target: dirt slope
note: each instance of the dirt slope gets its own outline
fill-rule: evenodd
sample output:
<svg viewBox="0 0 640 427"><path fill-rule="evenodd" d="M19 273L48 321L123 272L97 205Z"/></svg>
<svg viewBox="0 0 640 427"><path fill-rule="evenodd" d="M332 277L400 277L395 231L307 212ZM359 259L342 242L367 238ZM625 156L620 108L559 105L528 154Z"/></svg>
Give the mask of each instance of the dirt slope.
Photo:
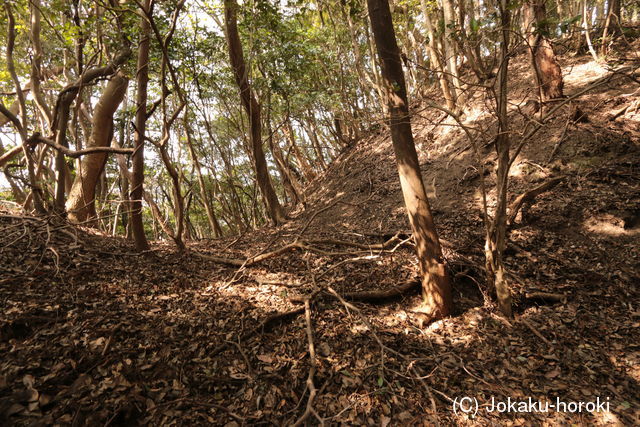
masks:
<svg viewBox="0 0 640 427"><path fill-rule="evenodd" d="M168 244L155 243L152 252L136 255L130 243L69 226L60 220L28 218L3 210L0 220L0 424L8 425L265 424L290 424L303 414L307 404L309 363L305 318L292 298L328 286L340 293L391 288L415 276L415 261L410 247L390 245L387 251L361 249L325 239L376 245L407 229L388 133L382 126L345 152L311 188L308 208L279 229L263 229L235 239L191 243L189 254L176 254ZM566 177L560 185L537 198L512 227L507 262L516 302L516 318L506 322L483 303L482 228L478 169L464 134L443 114L420 104L414 105L414 131L437 222L454 280L456 316L426 326L409 310L420 301L416 293L377 305L358 303L349 309L330 298L318 299L311 307L317 365L314 380L317 393L309 423L376 425L490 424L518 425L570 423L628 425L640 423L640 265L640 111L636 110L638 83L620 76L562 108L554 119L525 145L513 169L511 198L556 176ZM488 413L492 397L572 402L609 401L610 413ZM562 58L568 95L607 75L608 71L583 58ZM525 129L518 111L532 97L528 65L524 56L514 60L511 92L513 129ZM194 254L242 259L279 248L300 238L316 250L293 250L247 267L227 266ZM471 101L465 123L491 131L492 121L481 113L486 106L479 92ZM474 417L453 411L452 400L466 396L476 399L481 406ZM483 160L490 163L495 157L489 139L480 147ZM295 314L260 327L269 315L299 309ZM556 294L556 299L534 298L536 293ZM578 107L587 119L571 121ZM625 106L630 107L614 121L610 119Z"/></svg>

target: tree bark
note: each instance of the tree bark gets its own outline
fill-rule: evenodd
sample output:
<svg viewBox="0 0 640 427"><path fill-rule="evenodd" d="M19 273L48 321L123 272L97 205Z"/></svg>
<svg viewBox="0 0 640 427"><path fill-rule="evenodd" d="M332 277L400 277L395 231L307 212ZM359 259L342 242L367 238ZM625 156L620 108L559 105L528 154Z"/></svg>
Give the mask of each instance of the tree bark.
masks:
<svg viewBox="0 0 640 427"><path fill-rule="evenodd" d="M443 40L445 57L445 61L447 65L448 72L450 73L452 85L452 91L456 104L460 103L458 98L460 97L461 85L457 64L457 54L454 41L455 38L454 31L456 23L453 0L441 0L443 12L445 29Z"/></svg>
<svg viewBox="0 0 640 427"><path fill-rule="evenodd" d="M524 11L523 22L525 26L525 32L527 36L533 71L543 101L560 98L563 98L563 81L561 69L555 55L551 41L548 37L549 31L547 20L545 2L544 0L529 0L526 4Z"/></svg>
<svg viewBox="0 0 640 427"><path fill-rule="evenodd" d="M446 270L438 236L427 199L411 128L406 89L401 60L393 26L388 0L367 0L370 20L380 61L386 101L389 110L391 134L398 170L406 208L413 231L422 278L423 311L434 319L449 315L452 308L450 280Z"/></svg>
<svg viewBox="0 0 640 427"><path fill-rule="evenodd" d="M296 159L302 173L306 182L311 182L315 178L316 174L308 160L306 154L297 145L295 132L289 117L287 117L284 128L284 132L289 142L289 154L293 154L294 158Z"/></svg>
<svg viewBox="0 0 640 427"><path fill-rule="evenodd" d="M197 177L200 189L200 197L205 208L210 229L216 239L222 237L222 230L216 216L210 199L209 199L205 181L201 170L201 166L194 147L191 135L191 130L188 121L188 109L183 118L183 123L186 135L189 152Z"/></svg>
<svg viewBox="0 0 640 427"><path fill-rule="evenodd" d="M602 55L606 55L608 48L608 44L607 40L611 35L615 36L621 33L620 23L621 15L621 4L620 0L608 0L608 6L606 16L606 20L604 25L601 50Z"/></svg>
<svg viewBox="0 0 640 427"><path fill-rule="evenodd" d="M142 15L140 23L140 41L138 50L137 69L137 76L136 113L135 122L134 145L135 152L132 158L131 190L130 197L131 202L130 213L130 223L136 246L139 251L149 250L149 245L145 235L142 214L142 208L144 173L144 143L147 115L146 107L147 101L148 68L150 44L150 24L146 17ZM151 13L150 0L143 0L144 13Z"/></svg>
<svg viewBox="0 0 640 427"><path fill-rule="evenodd" d="M429 41L428 44L429 52L432 68L436 71L444 98L448 109L452 111L456 111L456 104L452 87L446 72L446 67L442 60L441 53L438 49L435 30L431 21L426 0L421 0L422 11L425 25L427 28Z"/></svg>
<svg viewBox="0 0 640 427"><path fill-rule="evenodd" d="M66 203L66 209L68 213L68 218L73 222L82 222L96 217L95 202L95 192L98 179L103 170L107 157L107 153L88 154L82 159L79 170L74 181ZM118 73L108 83L94 111L91 135L86 148L99 147L109 147L113 134L113 116L118 107L123 100L128 86L128 80L122 73Z"/></svg>
<svg viewBox="0 0 640 427"><path fill-rule="evenodd" d="M499 4L501 24L500 65L497 77L497 91L495 92L498 118L498 133L495 144L498 158L497 177L497 203L494 217L487 229L485 249L487 278L496 292L499 308L506 317L512 317L511 296L506 277L506 272L503 260L503 256L506 245L508 173L510 168L510 143L509 126L507 112L507 83L509 56L509 39L511 20L509 5L509 0L501 0Z"/></svg>
<svg viewBox="0 0 640 427"><path fill-rule="evenodd" d="M224 0L225 27L229 52L230 62L234 72L235 79L240 91L241 102L249 118L251 147L256 178L266 210L272 222L276 225L286 221L286 216L279 202L271 181L262 144L261 119L260 105L256 99L249 83L247 71L237 26L237 12L238 6L236 0Z"/></svg>
<svg viewBox="0 0 640 427"><path fill-rule="evenodd" d="M5 8L7 15L7 38L6 57L7 69L13 81L19 103L18 110L22 121L18 120L9 110L3 111L4 115L13 119L14 124L19 132L22 143L22 148L27 164L28 175L33 203L35 210L38 214L43 214L46 212L42 198L42 193L38 185L32 156L27 146L27 129L26 104L24 95L15 68L13 53L15 42L15 21L11 7L8 3L5 3Z"/></svg>

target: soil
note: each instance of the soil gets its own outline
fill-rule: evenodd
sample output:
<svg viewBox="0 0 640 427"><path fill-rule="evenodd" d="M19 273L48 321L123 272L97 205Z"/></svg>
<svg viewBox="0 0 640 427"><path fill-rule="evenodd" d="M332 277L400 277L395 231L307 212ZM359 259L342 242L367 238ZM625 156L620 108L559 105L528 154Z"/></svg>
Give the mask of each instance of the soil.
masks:
<svg viewBox="0 0 640 427"><path fill-rule="evenodd" d="M461 129L442 113L418 101L413 107L414 134L436 222L454 282L455 315L428 325L413 309L421 302L417 291L375 304L359 302L344 304L332 297L314 298L309 306L316 360L313 382L317 391L308 423L363 425L531 425L582 424L639 425L640 419L640 118L637 81L618 75L560 108L548 124L527 140L511 171L510 199L557 176L565 179L522 210L510 230L506 262L517 315L511 320L500 317L487 294L483 268L483 229L479 161ZM168 242L154 242L150 252L136 253L131 242L68 224L57 217L32 218L6 207L0 213L0 425L191 425L294 424L308 407L310 358L304 309L298 299L331 288L340 294L389 289L416 278L417 268L410 241L386 249L361 249L326 239L371 245L382 243L398 233L401 241L409 232L388 132L382 124L348 149L307 189L308 207L291 212L292 220L277 228L263 228L238 237L190 242L188 251L180 254ZM536 413L489 413L492 401L510 400L608 402L609 412L570 412L551 409ZM512 60L511 127L524 135L527 128L522 113L534 97L526 54ZM609 70L585 57L560 57L568 96L609 75ZM481 91L472 95L464 122L489 134L494 126ZM293 243L297 238L320 250L295 249L241 268L213 261L210 257L244 259ZM486 183L491 187L495 155L491 138L477 140ZM466 414L455 403L465 396L478 400L478 413ZM614 119L615 112L631 107ZM623 64L638 68L638 61Z"/></svg>

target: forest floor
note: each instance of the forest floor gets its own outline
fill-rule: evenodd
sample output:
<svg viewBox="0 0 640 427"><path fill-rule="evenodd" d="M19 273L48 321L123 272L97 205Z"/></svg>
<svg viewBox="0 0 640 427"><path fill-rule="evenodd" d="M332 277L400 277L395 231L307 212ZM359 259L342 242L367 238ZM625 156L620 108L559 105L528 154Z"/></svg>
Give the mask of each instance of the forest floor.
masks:
<svg viewBox="0 0 640 427"><path fill-rule="evenodd" d="M293 424L309 409L308 423L363 425L475 425L640 424L640 114L637 81L615 75L586 57L562 57L566 94L571 95L598 81L602 84L567 104L525 145L512 170L510 199L557 176L563 180L528 206L510 229L506 262L515 305L515 318L505 321L484 297L482 213L476 162L462 131L441 113L419 104L414 105L414 131L434 214L454 282L455 315L428 325L412 309L421 302L417 290L376 302L340 302L330 291L358 300L363 292L393 289L416 278L417 268L411 245L388 131L380 127L349 148L310 186L307 208L281 227L261 229L236 238L190 242L188 252L178 254L170 243L154 241L151 251L137 254L130 242L51 218L29 217L6 208L0 214L0 425L110 425ZM492 401L517 401L607 402L609 411L572 413L559 408L537 413L490 413ZM513 59L512 128L525 127L516 107L534 96L526 54ZM470 101L465 123L492 129L480 91ZM295 243L305 243L256 263L237 266L216 262L212 256L243 260ZM496 159L490 140L479 149L486 162ZM316 356L315 369L311 370L308 334L310 325ZM466 396L464 409L474 409L468 415L453 403ZM301 301L312 295L308 319ZM636 70L639 62L619 62Z"/></svg>

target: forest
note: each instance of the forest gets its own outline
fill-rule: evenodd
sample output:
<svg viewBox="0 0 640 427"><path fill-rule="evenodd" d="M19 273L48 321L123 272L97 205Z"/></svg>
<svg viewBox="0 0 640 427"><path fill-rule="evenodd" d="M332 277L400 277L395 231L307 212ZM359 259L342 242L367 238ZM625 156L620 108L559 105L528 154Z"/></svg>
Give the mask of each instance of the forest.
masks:
<svg viewBox="0 0 640 427"><path fill-rule="evenodd" d="M447 426L452 425L640 425L640 2L629 0L1 0L0 23L0 426L287 425Z"/></svg>

